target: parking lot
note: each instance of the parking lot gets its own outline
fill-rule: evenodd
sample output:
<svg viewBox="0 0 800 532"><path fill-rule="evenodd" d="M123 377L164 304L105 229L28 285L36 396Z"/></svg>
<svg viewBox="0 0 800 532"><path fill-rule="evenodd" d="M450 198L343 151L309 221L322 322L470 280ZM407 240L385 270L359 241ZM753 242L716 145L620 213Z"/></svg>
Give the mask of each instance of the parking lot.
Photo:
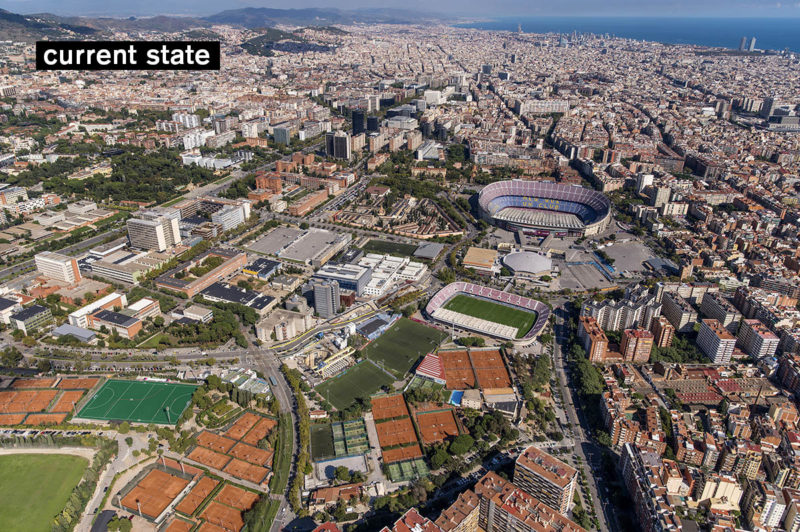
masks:
<svg viewBox="0 0 800 532"><path fill-rule="evenodd" d="M559 280L559 287L562 289L568 289L574 291L580 291L609 288L616 284L611 282L593 265L586 263L584 264L568 265L563 261L559 260L554 262L558 267L561 273Z"/></svg>
<svg viewBox="0 0 800 532"><path fill-rule="evenodd" d="M635 273L640 272L645 270L644 261L655 257L655 254L643 243L637 239L624 242L617 242L605 247L604 251L615 261L613 265L614 269L618 272L626 271Z"/></svg>

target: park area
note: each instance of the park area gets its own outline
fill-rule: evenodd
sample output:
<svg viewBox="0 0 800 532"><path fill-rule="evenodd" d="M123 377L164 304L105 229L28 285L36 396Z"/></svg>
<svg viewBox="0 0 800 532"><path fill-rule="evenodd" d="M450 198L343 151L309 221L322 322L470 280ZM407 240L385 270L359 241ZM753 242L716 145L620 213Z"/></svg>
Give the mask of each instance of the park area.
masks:
<svg viewBox="0 0 800 532"><path fill-rule="evenodd" d="M55 517L64 509L72 491L79 483L88 464L87 459L77 456L50 454L12 454L0 457L0 523L4 532L27 532L50 531Z"/></svg>
<svg viewBox="0 0 800 532"><path fill-rule="evenodd" d="M77 417L86 419L127 421L132 422L174 425L191 402L191 398L197 386L188 384L147 381L113 380L106 381L80 411Z"/></svg>
<svg viewBox="0 0 800 532"><path fill-rule="evenodd" d="M447 336L445 332L439 330L405 318L401 318L382 335L362 349L362 355L393 373L398 380L403 378L413 367L421 357L436 349Z"/></svg>
<svg viewBox="0 0 800 532"><path fill-rule="evenodd" d="M343 373L316 386L315 390L319 393L332 405L338 410L345 410L354 404L357 398L370 396L376 392L383 386L391 385L394 381L392 377L369 360L365 360L348 369Z"/></svg>
<svg viewBox="0 0 800 532"><path fill-rule="evenodd" d="M443 305L444 309L480 319L508 326L517 329L517 338L523 337L532 327L536 320L537 314L533 312L462 294L457 294Z"/></svg>

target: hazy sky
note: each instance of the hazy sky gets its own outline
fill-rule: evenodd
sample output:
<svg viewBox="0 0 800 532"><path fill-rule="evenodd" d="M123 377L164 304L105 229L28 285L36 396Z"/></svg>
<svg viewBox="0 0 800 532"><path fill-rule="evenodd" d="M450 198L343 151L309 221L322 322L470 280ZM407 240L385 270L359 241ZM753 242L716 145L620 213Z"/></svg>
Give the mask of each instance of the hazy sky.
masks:
<svg viewBox="0 0 800 532"><path fill-rule="evenodd" d="M782 2L751 0L500 0L406 0L402 2L381 0L297 0L282 2L251 0L50 0L0 0L0 7L17 13L49 12L64 15L146 16L159 14L208 15L227 9L246 7L296 8L317 7L332 7L344 9L356 9L366 7L400 8L441 13L458 17L534 16L538 15L587 16L605 15L610 16L678 16L751 17L800 17L800 0Z"/></svg>

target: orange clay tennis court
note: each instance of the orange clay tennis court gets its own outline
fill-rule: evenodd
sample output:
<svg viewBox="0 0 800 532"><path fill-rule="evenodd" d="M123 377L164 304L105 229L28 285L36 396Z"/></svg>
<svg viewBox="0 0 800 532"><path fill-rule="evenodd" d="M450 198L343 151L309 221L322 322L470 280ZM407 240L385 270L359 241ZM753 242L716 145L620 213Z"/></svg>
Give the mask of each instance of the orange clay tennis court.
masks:
<svg viewBox="0 0 800 532"><path fill-rule="evenodd" d="M228 454L236 458L261 466L268 466L272 464L273 451L262 449L239 442L231 450Z"/></svg>
<svg viewBox="0 0 800 532"><path fill-rule="evenodd" d="M256 425L261 418L253 413L247 412L239 418L228 430L225 434L225 436L236 440L240 440L254 425Z"/></svg>
<svg viewBox="0 0 800 532"><path fill-rule="evenodd" d="M0 412L5 412L8 410L7 407L13 400L16 396L18 392L10 391L0 391Z"/></svg>
<svg viewBox="0 0 800 532"><path fill-rule="evenodd" d="M73 410L74 406L83 395L83 391L76 390L74 391L65 391L58 399L54 405L50 410L52 412L70 412Z"/></svg>
<svg viewBox="0 0 800 532"><path fill-rule="evenodd" d="M198 446L188 455L188 458L204 465L217 469L222 469L231 459L229 456Z"/></svg>
<svg viewBox="0 0 800 532"><path fill-rule="evenodd" d="M219 526L226 530L240 531L244 524L239 510L225 506L217 502L212 501L200 516L209 523Z"/></svg>
<svg viewBox="0 0 800 532"><path fill-rule="evenodd" d="M197 530L197 532L229 532L229 530L214 524L204 521L201 525Z"/></svg>
<svg viewBox="0 0 800 532"><path fill-rule="evenodd" d="M154 468L122 499L121 506L138 515L140 507L142 513L155 520L187 485L189 481Z"/></svg>
<svg viewBox="0 0 800 532"><path fill-rule="evenodd" d="M25 420L24 425L41 425L58 424L63 423L67 416L67 413L55 413L51 414L29 414Z"/></svg>
<svg viewBox="0 0 800 532"><path fill-rule="evenodd" d="M489 350L485 351L470 351L469 355L477 380L480 389L509 387L511 383L507 370L502 359L501 353L497 350Z"/></svg>
<svg viewBox="0 0 800 532"><path fill-rule="evenodd" d="M439 351L439 357L443 367L445 375L447 389L454 390L461 390L474 387L475 383L475 378L467 351Z"/></svg>
<svg viewBox="0 0 800 532"><path fill-rule="evenodd" d="M238 509L244 511L250 509L253 505L259 499L258 495L254 493L229 484L226 484L213 500Z"/></svg>
<svg viewBox="0 0 800 532"><path fill-rule="evenodd" d="M198 444L209 449L223 453L226 453L235 445L236 441L228 438L222 437L207 431L203 431L198 435L197 440Z"/></svg>
<svg viewBox="0 0 800 532"><path fill-rule="evenodd" d="M459 432L452 410L445 410L445 411L421 413L417 414L417 423L423 443L428 444L442 441L451 436L457 436Z"/></svg>
<svg viewBox="0 0 800 532"><path fill-rule="evenodd" d="M251 445L256 445L259 441L268 435L271 431L277 425L276 421L270 418L263 418L240 440Z"/></svg>
<svg viewBox="0 0 800 532"><path fill-rule="evenodd" d="M34 412L41 412L49 405L58 392L55 390L24 390L20 391L8 391L0 392L0 410L5 413Z"/></svg>
<svg viewBox="0 0 800 532"><path fill-rule="evenodd" d="M96 378L64 378L57 384L57 388L61 389L76 390L88 390L94 387L98 383L100 379Z"/></svg>
<svg viewBox="0 0 800 532"><path fill-rule="evenodd" d="M186 463L181 463L173 459L162 456L159 461L163 465L177 471L183 470L186 474L196 476L203 473L203 470L197 468Z"/></svg>
<svg viewBox="0 0 800 532"><path fill-rule="evenodd" d="M372 398L372 406L373 416L376 421L407 416L408 416L408 410L402 394L397 394L389 396L378 397Z"/></svg>
<svg viewBox="0 0 800 532"><path fill-rule="evenodd" d="M0 414L0 425L17 425L22 424L26 414Z"/></svg>
<svg viewBox="0 0 800 532"><path fill-rule="evenodd" d="M192 515L200 505L213 490L217 486L219 482L209 477L203 477L198 482L180 502L175 509L187 515Z"/></svg>
<svg viewBox="0 0 800 532"><path fill-rule="evenodd" d="M415 444L410 446L391 449L382 452L383 460L386 464L409 459L414 458L423 457L422 452L418 444Z"/></svg>
<svg viewBox="0 0 800 532"><path fill-rule="evenodd" d="M161 532L188 532L195 526L195 522L186 521L179 519L173 519L172 522Z"/></svg>
<svg viewBox="0 0 800 532"><path fill-rule="evenodd" d="M56 380L55 378L47 378L37 379L31 378L33 379L16 379L12 384L12 388L17 389L42 388L51 388L55 384Z"/></svg>
<svg viewBox="0 0 800 532"><path fill-rule="evenodd" d="M249 481L257 484L261 484L270 471L265 468L261 467L233 458L223 470L225 472L235 477Z"/></svg>
<svg viewBox="0 0 800 532"><path fill-rule="evenodd" d="M375 425L377 430L380 446L383 448L410 443L416 443L417 441L413 425L409 417L401 419L379 423Z"/></svg>

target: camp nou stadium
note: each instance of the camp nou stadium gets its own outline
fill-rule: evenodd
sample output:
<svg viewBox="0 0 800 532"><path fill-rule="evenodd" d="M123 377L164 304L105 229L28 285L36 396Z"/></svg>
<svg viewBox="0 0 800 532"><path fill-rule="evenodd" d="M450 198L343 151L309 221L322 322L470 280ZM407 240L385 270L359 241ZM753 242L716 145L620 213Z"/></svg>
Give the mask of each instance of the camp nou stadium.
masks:
<svg viewBox="0 0 800 532"><path fill-rule="evenodd" d="M609 199L600 192L579 186L540 181L518 180L514 179L492 183L483 188L479 194L478 202L481 214L486 221L512 231L520 230L542 236L587 236L600 233L606 229L611 219L611 205Z"/></svg>

